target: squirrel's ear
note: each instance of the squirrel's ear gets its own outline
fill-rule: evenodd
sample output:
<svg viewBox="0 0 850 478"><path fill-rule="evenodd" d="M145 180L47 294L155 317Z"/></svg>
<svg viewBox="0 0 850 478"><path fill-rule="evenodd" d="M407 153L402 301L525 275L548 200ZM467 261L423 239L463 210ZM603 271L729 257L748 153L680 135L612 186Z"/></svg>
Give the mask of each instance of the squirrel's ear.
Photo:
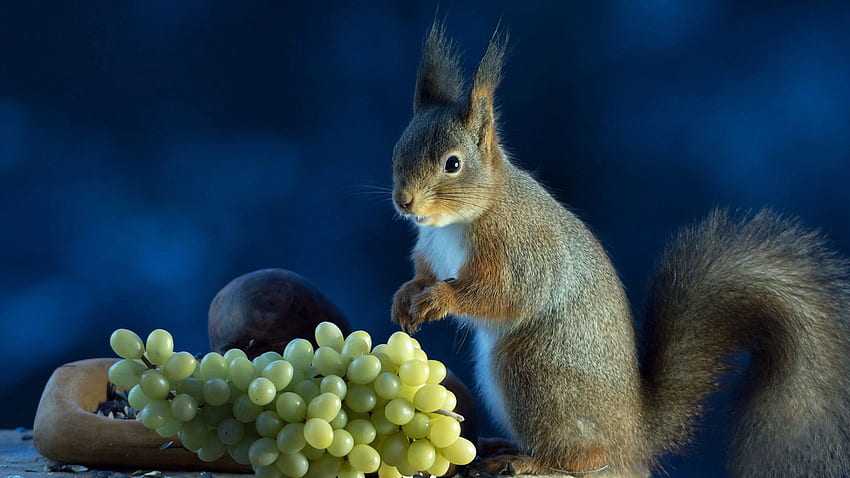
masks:
<svg viewBox="0 0 850 478"><path fill-rule="evenodd" d="M464 113L464 119L467 129L478 138L478 144L480 148L490 149L496 145L496 122L494 106L494 93L501 80L503 63L506 51L507 35L500 32L497 28L476 71L467 101Z"/></svg>
<svg viewBox="0 0 850 478"><path fill-rule="evenodd" d="M462 95L463 85L459 64L459 57L453 50L451 41L446 38L444 25L435 21L424 44L421 61L419 66L416 85L414 103L414 114L429 106L451 104L459 101Z"/></svg>

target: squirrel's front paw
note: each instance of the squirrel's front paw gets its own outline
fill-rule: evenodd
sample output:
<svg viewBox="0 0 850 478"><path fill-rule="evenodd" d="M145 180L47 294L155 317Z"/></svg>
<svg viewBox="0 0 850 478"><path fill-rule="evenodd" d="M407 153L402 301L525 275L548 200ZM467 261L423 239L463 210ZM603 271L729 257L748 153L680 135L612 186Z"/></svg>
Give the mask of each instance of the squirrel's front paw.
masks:
<svg viewBox="0 0 850 478"><path fill-rule="evenodd" d="M395 294L391 314L391 319L394 323L398 324L404 332L411 333L418 329L418 323L415 323L410 312L412 306L413 298L418 295L427 288L429 284L421 280L414 279L403 284Z"/></svg>
<svg viewBox="0 0 850 478"><path fill-rule="evenodd" d="M453 293L448 283L444 281L440 281L425 289L413 298L409 311L409 314L412 322L418 329L418 325L427 322L439 320L447 316L450 312Z"/></svg>

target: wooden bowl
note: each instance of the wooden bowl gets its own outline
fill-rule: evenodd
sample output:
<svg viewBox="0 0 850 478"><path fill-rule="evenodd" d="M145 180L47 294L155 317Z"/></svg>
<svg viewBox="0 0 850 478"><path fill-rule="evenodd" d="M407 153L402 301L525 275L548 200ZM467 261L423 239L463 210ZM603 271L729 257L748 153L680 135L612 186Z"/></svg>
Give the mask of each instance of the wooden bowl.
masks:
<svg viewBox="0 0 850 478"><path fill-rule="evenodd" d="M178 437L163 438L137 420L108 418L94 413L99 403L105 401L109 367L119 359L99 358L68 363L55 370L46 385L38 407L34 423L33 438L34 445L38 452L47 458L63 463L138 469L179 470L200 470L226 472L251 473L251 467L236 463L228 455L214 462L202 462L195 453L182 448ZM162 445L173 440L174 444L163 450L159 449Z"/></svg>

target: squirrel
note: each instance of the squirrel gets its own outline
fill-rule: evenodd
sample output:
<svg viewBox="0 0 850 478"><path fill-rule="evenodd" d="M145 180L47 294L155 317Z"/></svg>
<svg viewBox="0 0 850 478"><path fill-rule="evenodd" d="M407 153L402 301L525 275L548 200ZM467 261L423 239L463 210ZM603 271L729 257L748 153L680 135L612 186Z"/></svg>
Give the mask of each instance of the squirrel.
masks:
<svg viewBox="0 0 850 478"><path fill-rule="evenodd" d="M487 473L569 474L617 477L649 476L666 453L681 453L692 438L707 395L715 391L734 351L749 350L752 355L733 422L728 468L733 476L760 477L795 476L850 477L850 286L847 262L831 249L820 232L804 229L797 220L768 210L742 213L714 210L702 222L681 231L665 250L650 290L645 327L638 339L624 288L606 252L585 224L510 158L501 145L493 96L502 76L506 36L497 29L468 87L462 77L459 58L442 25L435 21L425 41L416 79L412 119L393 149L393 204L399 214L414 223L419 236L412 254L416 277L401 286L393 297L392 320L411 334L422 324L452 316L474 328L477 384L491 414L516 445L517 452L481 458L478 466Z"/></svg>

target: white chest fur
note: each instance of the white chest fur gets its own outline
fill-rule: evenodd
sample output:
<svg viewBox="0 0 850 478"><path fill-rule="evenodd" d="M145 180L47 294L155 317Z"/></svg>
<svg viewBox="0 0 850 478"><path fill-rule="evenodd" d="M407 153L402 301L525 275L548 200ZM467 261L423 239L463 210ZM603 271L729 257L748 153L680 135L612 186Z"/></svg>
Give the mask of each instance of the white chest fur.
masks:
<svg viewBox="0 0 850 478"><path fill-rule="evenodd" d="M461 223L455 223L444 227L423 227L419 229L419 238L415 249L428 261L438 281L457 277L458 272L468 259L470 247L467 226ZM476 353L476 380L480 393L488 407L491 415L504 430L512 435L513 431L504 401L501 388L497 381L491 366L493 349L500 336L499 332L485 325L486 319L469 317L457 317L462 321L471 323L476 329L475 349Z"/></svg>
<svg viewBox="0 0 850 478"><path fill-rule="evenodd" d="M469 243L467 225L462 223L455 223L442 227L420 227L419 236L415 249L427 260L438 280L443 280L457 277L458 272L465 263L469 254Z"/></svg>

